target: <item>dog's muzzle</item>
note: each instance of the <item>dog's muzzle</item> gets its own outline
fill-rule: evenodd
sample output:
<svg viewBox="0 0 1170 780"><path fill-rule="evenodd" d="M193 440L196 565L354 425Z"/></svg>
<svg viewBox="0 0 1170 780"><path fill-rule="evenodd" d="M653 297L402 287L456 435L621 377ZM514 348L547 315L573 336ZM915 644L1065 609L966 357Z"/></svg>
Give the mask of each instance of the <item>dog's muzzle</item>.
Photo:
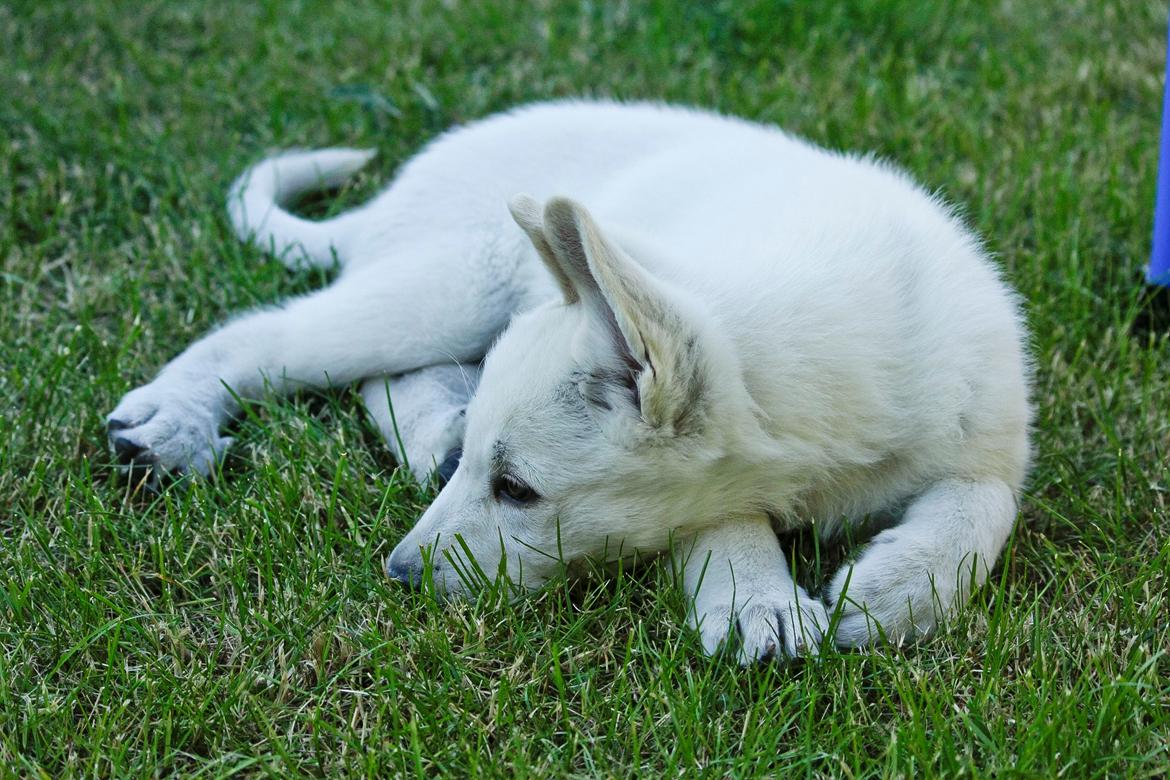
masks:
<svg viewBox="0 0 1170 780"><path fill-rule="evenodd" d="M413 590L421 589L422 573L422 566L395 560L395 556L391 554L385 561L385 571L388 577Z"/></svg>

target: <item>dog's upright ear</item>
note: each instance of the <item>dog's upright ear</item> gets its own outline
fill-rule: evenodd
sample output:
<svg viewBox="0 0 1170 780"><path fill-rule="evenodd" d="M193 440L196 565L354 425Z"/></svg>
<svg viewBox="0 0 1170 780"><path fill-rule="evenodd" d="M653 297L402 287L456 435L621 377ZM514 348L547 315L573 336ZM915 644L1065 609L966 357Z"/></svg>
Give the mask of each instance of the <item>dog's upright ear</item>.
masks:
<svg viewBox="0 0 1170 780"><path fill-rule="evenodd" d="M693 432L702 417L701 411L705 404L705 368L698 329L659 282L602 231L585 207L567 198L552 198L540 214L538 203L520 195L509 204L514 217L529 236L562 289L567 303L589 307L608 330L620 361L627 370L643 420L651 426L668 433Z"/></svg>
<svg viewBox="0 0 1170 780"><path fill-rule="evenodd" d="M549 243L544 231L540 204L527 194L518 194L509 201L508 207L516 223L524 230L546 266L557 281L568 305L578 301L579 297L571 279L567 277Z"/></svg>

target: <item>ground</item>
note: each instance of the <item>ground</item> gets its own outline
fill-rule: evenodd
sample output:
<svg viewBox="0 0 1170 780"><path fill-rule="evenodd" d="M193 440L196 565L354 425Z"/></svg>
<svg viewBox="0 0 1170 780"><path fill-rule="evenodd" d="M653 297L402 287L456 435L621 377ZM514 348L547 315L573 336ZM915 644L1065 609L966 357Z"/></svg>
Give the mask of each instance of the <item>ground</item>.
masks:
<svg viewBox="0 0 1170 780"><path fill-rule="evenodd" d="M867 3L737 2L556 2L234 3L13 0L0 6L0 532L0 774L18 776L464 774L517 775L1057 776L1164 776L1170 763L1170 521L1167 517L1170 386L1167 333L1134 327L1144 300L1139 275L1150 243L1167 6L1151 0L879 0ZM379 148L379 162L342 193L304 205L309 214L331 213L368 197L408 155L444 128L524 101L573 95L660 99L695 104L775 123L832 148L875 151L961 205L1026 301L1037 373L1036 461L1015 534L991 583L938 635L913 647L827 654L820 662L746 669L701 657L697 637L682 627L683 599L663 569L552 587L533 599L441 607L388 583L378 565L431 498L398 471L363 419L353 390L250 405L222 478L150 496L113 477L102 415L197 335L233 312L324 283L323 273L291 274L230 237L222 205L229 180L269 148L344 144ZM800 538L788 542L809 586L823 582L839 554Z"/></svg>

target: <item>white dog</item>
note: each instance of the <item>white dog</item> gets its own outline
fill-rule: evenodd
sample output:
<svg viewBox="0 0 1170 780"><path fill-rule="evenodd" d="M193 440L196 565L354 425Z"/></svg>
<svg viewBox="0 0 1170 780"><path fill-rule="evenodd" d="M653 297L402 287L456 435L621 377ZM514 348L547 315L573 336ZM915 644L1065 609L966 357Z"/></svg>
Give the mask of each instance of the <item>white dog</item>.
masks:
<svg viewBox="0 0 1170 780"><path fill-rule="evenodd" d="M976 239L947 206L884 163L821 150L774 128L694 110L648 105L555 102L521 109L450 131L409 162L386 191L362 208L319 223L297 218L280 206L302 191L338 185L372 155L344 149L289 153L258 164L235 184L228 205L235 229L289 263L340 264L340 276L329 288L236 319L189 347L149 384L130 392L108 418L112 446L123 462L166 472L208 473L229 443L220 429L237 410L237 397L360 381L370 412L395 450L421 478L434 466L457 467L443 491L386 562L390 576L417 585L429 555L436 591L454 595L477 587L469 562L531 588L570 562L670 551L693 602L690 618L708 652L733 639L741 661L815 651L829 622L826 606L840 613L834 639L843 646L922 635L984 580L1010 533L1029 459L1030 394L1019 305ZM796 584L775 534L815 522L825 533L875 514L891 518L854 563L841 569L818 601Z"/></svg>

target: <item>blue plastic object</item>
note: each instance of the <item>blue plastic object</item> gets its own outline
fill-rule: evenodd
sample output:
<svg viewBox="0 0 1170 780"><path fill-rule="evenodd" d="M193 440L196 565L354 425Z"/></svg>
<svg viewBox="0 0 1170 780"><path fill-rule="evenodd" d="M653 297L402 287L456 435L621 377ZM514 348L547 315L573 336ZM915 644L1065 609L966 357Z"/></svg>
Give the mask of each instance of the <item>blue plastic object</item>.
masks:
<svg viewBox="0 0 1170 780"><path fill-rule="evenodd" d="M1170 288L1170 35L1168 37L1167 76L1164 91L1160 151L1155 209L1153 247L1146 277L1148 282Z"/></svg>

